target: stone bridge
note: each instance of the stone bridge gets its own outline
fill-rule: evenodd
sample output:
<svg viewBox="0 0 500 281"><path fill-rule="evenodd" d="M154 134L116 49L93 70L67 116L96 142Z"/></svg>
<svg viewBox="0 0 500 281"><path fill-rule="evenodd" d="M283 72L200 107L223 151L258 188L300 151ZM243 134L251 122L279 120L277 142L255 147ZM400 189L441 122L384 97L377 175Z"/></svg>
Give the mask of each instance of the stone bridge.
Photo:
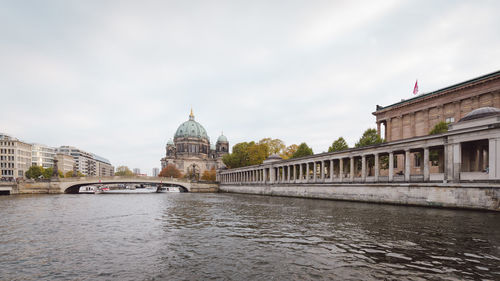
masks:
<svg viewBox="0 0 500 281"><path fill-rule="evenodd" d="M118 176L111 176L109 177L90 177L68 178L62 178L44 182L31 182L27 181L18 183L18 193L22 194L31 193L77 193L80 187L85 185L128 184L144 184L177 186L187 192L218 192L218 184L213 182L199 182L183 179L154 177L134 176L130 177Z"/></svg>

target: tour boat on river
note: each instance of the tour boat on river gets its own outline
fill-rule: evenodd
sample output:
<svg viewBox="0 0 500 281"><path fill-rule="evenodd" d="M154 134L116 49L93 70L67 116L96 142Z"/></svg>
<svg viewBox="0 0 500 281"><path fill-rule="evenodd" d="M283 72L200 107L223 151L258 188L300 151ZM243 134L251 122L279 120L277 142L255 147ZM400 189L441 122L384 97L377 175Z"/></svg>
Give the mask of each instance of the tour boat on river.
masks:
<svg viewBox="0 0 500 281"><path fill-rule="evenodd" d="M94 194L96 189L94 186L82 186L81 188L80 186L79 193L82 194Z"/></svg>

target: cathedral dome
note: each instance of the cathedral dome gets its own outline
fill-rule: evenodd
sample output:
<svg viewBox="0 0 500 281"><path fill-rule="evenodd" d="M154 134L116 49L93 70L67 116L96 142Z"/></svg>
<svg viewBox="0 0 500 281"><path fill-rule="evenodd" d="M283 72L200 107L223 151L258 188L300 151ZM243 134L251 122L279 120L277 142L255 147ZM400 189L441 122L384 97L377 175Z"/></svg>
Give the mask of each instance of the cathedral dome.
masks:
<svg viewBox="0 0 500 281"><path fill-rule="evenodd" d="M228 142L227 137L222 134L218 137L217 142L222 143L222 142L226 143Z"/></svg>
<svg viewBox="0 0 500 281"><path fill-rule="evenodd" d="M191 114L189 116L189 120L181 124L178 128L174 136L174 138L184 138L188 137L193 138L205 139L209 142L209 139L206 131L202 125L194 120L194 116L191 110Z"/></svg>

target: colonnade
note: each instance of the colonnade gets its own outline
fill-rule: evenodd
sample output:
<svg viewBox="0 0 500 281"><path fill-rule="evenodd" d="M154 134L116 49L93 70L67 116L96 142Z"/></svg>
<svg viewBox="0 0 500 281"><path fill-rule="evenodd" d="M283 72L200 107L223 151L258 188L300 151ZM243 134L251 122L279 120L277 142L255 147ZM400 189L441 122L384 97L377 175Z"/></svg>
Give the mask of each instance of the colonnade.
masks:
<svg viewBox="0 0 500 281"><path fill-rule="evenodd" d="M311 183L338 182L359 182L400 181L410 181L411 172L410 153L410 149L403 151L404 157L404 172L400 175L395 175L394 170L395 152L378 153L354 155L347 157L333 157L329 159L305 159L301 161L289 161L265 165L254 166L247 168L223 172L220 176L222 182L229 183ZM423 168L422 181L429 181L430 175L429 146L423 149ZM388 157L388 172L386 176L380 176L380 157L385 155ZM373 173L368 174L368 169L373 170ZM370 166L367 159L371 160Z"/></svg>
<svg viewBox="0 0 500 281"><path fill-rule="evenodd" d="M464 133L452 135L446 138L442 136L429 136L393 142L371 147L351 149L339 152L318 154L296 159L284 160L266 160L263 164L241 168L219 171L218 180L223 184L248 184L319 183L362 183L391 182L458 182L462 180L472 181L477 180L500 180L500 163L497 163L500 158L500 131L496 129L481 136L475 133Z"/></svg>

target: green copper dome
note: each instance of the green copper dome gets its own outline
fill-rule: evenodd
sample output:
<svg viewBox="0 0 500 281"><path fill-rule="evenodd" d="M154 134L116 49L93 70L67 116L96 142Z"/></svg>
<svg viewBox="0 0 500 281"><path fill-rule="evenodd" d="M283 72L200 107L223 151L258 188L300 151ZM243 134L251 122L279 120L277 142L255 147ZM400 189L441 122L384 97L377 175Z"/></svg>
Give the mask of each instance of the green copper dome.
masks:
<svg viewBox="0 0 500 281"><path fill-rule="evenodd" d="M226 143L228 142L227 137L223 135L223 133L218 137L217 142L223 143L221 142L226 142Z"/></svg>
<svg viewBox="0 0 500 281"><path fill-rule="evenodd" d="M189 116L189 120L181 124L178 128L174 136L174 138L183 138L187 137L198 138L209 140L207 133L203 126L199 123L194 120L194 116L191 110L191 114Z"/></svg>

